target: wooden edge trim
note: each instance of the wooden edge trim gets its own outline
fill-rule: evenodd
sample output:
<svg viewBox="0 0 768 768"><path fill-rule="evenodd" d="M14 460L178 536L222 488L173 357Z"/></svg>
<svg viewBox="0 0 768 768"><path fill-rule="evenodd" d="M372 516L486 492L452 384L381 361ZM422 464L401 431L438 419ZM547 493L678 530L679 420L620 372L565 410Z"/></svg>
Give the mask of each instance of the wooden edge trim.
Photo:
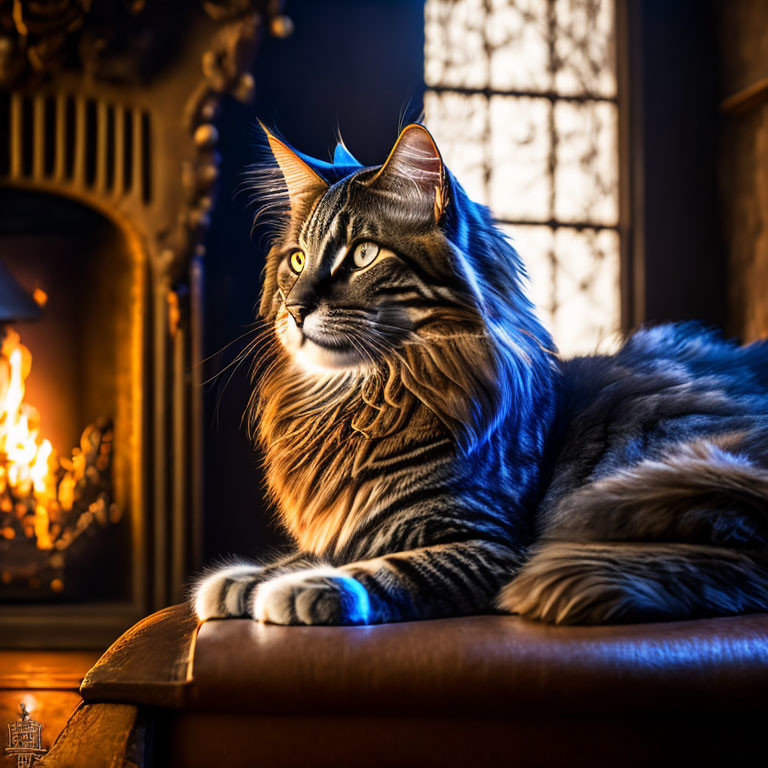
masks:
<svg viewBox="0 0 768 768"><path fill-rule="evenodd" d="M85 676L79 692L86 702L103 701L117 701L166 707L183 707L186 688L191 679L195 645L200 622L186 603L161 610L140 621L114 642Z"/></svg>
<svg viewBox="0 0 768 768"><path fill-rule="evenodd" d="M124 766L136 765L134 752L137 746L136 738L138 707L127 704L83 704L78 706L59 735L48 753L34 764L40 768L116 768Z"/></svg>

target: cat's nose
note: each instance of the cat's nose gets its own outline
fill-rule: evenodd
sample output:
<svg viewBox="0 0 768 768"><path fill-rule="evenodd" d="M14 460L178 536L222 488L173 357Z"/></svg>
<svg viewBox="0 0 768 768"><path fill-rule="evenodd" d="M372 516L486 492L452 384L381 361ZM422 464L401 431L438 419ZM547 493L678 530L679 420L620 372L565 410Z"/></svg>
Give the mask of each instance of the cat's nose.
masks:
<svg viewBox="0 0 768 768"><path fill-rule="evenodd" d="M301 328L306 317L313 309L309 304L301 303L293 303L289 304L286 304L286 308L293 317L298 327Z"/></svg>

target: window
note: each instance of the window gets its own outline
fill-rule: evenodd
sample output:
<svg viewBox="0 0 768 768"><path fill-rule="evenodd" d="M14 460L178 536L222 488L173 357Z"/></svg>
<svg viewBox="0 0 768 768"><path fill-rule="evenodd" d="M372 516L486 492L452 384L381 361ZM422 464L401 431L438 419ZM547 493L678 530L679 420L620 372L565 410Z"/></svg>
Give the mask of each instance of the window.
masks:
<svg viewBox="0 0 768 768"><path fill-rule="evenodd" d="M504 230L509 234L527 266L531 279L530 295L564 356L608 350L615 345L620 325L617 116L614 38L614 0L425 0L425 116L448 165L473 199L489 205Z"/></svg>

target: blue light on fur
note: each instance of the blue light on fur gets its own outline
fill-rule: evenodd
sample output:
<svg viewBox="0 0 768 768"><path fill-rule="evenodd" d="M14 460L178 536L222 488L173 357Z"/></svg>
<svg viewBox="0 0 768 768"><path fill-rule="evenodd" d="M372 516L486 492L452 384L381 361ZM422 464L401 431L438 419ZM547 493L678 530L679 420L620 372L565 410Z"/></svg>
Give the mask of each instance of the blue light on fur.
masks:
<svg viewBox="0 0 768 768"><path fill-rule="evenodd" d="M337 166L357 166L362 167L342 142L339 142L335 149L333 159L333 164Z"/></svg>
<svg viewBox="0 0 768 768"><path fill-rule="evenodd" d="M371 614L371 607L369 595L361 583L350 577L342 577L340 581L343 586L347 600L347 605L348 611L346 618L349 623L358 624L365 624L369 622Z"/></svg>

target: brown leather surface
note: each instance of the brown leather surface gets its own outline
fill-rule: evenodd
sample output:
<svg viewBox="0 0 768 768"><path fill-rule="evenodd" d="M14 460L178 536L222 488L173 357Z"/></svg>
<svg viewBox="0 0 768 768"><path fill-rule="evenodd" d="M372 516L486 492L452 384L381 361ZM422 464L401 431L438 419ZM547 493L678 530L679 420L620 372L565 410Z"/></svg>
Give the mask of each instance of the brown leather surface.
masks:
<svg viewBox="0 0 768 768"><path fill-rule="evenodd" d="M662 768L764 766L768 756L763 719L715 716L688 718L533 718L505 719L385 717L264 717L202 713L186 713L173 716L160 730L164 734L158 757L159 764L171 768L256 768L448 768L534 768L598 768Z"/></svg>
<svg viewBox="0 0 768 768"><path fill-rule="evenodd" d="M768 614L685 622L605 627L552 627L509 616L482 616L366 627L280 627L241 619L205 622L196 635L196 621L184 607L177 606L148 618L117 641L85 679L82 690L84 699L122 701L199 711L270 715L329 715L510 716L566 715L619 717L628 713L766 713L768 708Z"/></svg>
<svg viewBox="0 0 768 768"><path fill-rule="evenodd" d="M697 621L605 627L553 627L510 616L482 616L366 627L283 627L247 621L217 621L204 624L199 632L188 702L193 709L268 714L425 714L476 715L597 714L768 711L768 614Z"/></svg>
<svg viewBox="0 0 768 768"><path fill-rule="evenodd" d="M185 603L161 610L140 621L114 642L85 676L79 691L85 701L119 701L165 707L183 706L185 700L184 690L190 680L192 658L199 622Z"/></svg>

